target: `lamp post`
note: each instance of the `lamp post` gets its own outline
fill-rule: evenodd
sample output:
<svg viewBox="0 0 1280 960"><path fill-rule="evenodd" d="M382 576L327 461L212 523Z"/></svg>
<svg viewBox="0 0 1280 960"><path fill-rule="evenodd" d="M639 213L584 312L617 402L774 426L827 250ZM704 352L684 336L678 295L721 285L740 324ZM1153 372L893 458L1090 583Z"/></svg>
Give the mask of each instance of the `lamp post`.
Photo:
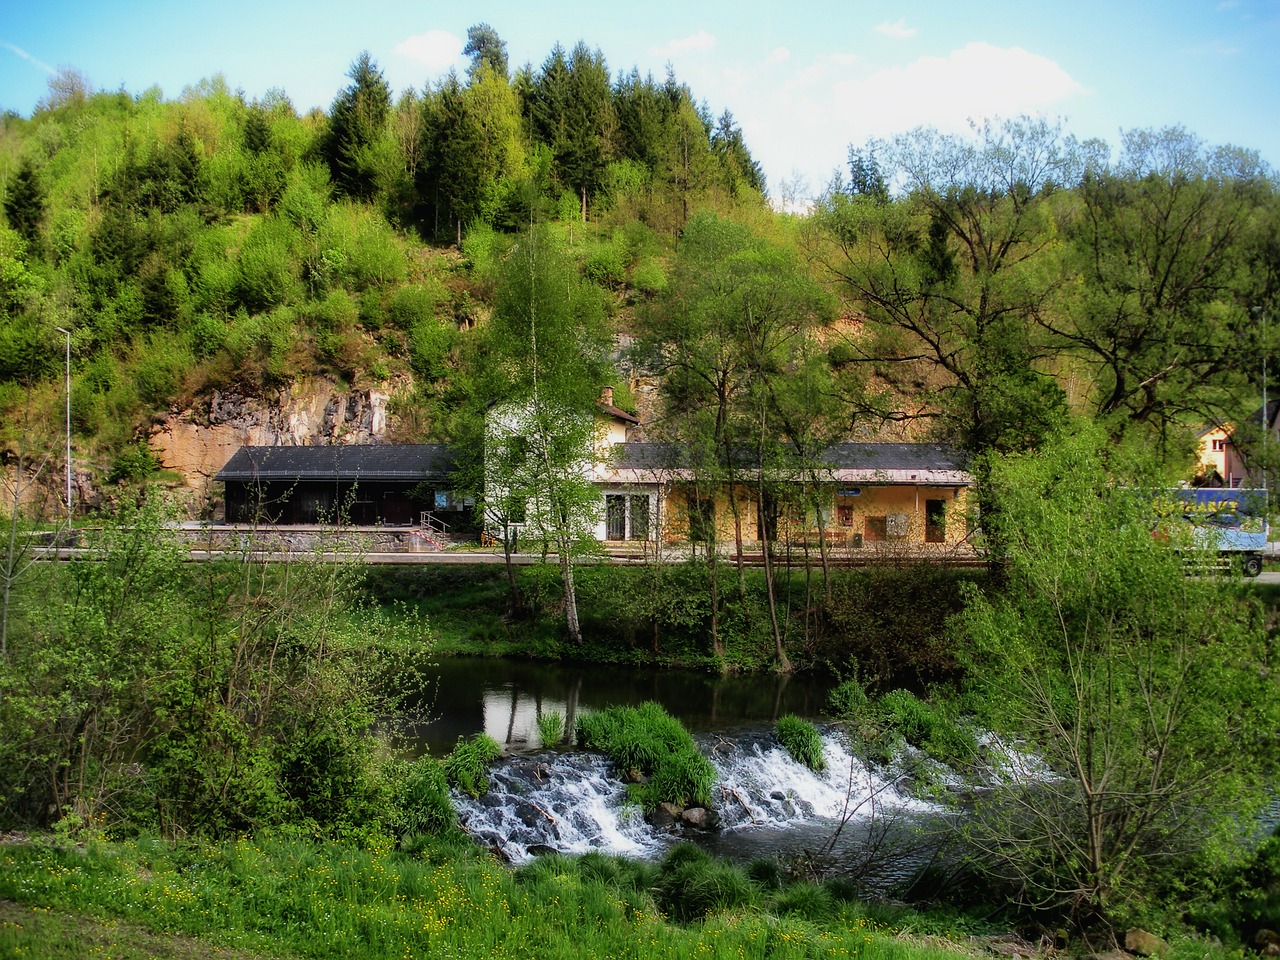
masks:
<svg viewBox="0 0 1280 960"><path fill-rule="evenodd" d="M65 450L66 506L68 523L70 524L72 513L72 470L71 447L71 372L70 359L71 331L57 326L56 330L64 335L66 347L65 358L65 430L66 452Z"/></svg>

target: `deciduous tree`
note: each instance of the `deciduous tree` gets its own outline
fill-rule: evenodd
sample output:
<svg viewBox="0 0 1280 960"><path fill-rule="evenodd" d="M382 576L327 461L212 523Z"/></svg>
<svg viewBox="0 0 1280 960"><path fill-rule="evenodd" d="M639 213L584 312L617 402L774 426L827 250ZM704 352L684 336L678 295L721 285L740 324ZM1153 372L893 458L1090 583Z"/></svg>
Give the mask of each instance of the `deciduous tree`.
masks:
<svg viewBox="0 0 1280 960"><path fill-rule="evenodd" d="M1016 767L1014 781L981 804L970 835L977 846L976 864L1008 883L1011 897L1071 914L1083 925L1112 921L1151 894L1178 869L1241 852L1242 826L1263 799L1275 770L1280 703L1276 656L1258 612L1235 578L1187 575L1177 539L1155 539L1150 501L1125 480L1144 477L1106 459L1108 446L1095 428L1048 443L1042 453L995 457L988 474L1008 559L1006 584L998 593L971 592L961 623L967 670L982 718L1045 767Z"/></svg>

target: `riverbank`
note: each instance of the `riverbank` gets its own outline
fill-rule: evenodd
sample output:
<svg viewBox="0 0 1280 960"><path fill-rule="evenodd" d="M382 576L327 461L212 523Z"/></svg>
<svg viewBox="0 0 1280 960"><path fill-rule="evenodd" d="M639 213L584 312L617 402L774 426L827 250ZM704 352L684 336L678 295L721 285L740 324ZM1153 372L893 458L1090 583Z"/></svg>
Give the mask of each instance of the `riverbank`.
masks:
<svg viewBox="0 0 1280 960"><path fill-rule="evenodd" d="M552 856L513 872L463 837L435 839L409 853L374 835L358 843L275 838L244 839L220 845L93 841L80 846L43 840L6 843L0 853L0 955L79 958L97 951L118 958L209 956L245 960L261 957L361 958L365 960L441 957L829 958L858 957L867 960L955 960L984 953L970 936L994 933L955 916L930 916L899 907L860 903L838 884L815 884L760 872L756 878L683 851L653 865L595 856L574 860Z"/></svg>
<svg viewBox="0 0 1280 960"><path fill-rule="evenodd" d="M771 671L777 663L765 572L719 563L714 591L707 564L695 560L684 564L630 567L592 566L577 571L577 591L584 642L575 645L565 638L558 570L548 565L515 569L516 606L505 569L494 567L377 567L365 571L365 599L380 606L412 609L427 623L437 656L500 656L648 667L677 667L717 673ZM821 569L778 571L773 583L779 635L792 668L848 675L855 670L870 683L920 688L951 676L956 668L945 633L948 619L961 608L962 583L986 580L984 571L905 561L883 567L831 570L825 578Z"/></svg>

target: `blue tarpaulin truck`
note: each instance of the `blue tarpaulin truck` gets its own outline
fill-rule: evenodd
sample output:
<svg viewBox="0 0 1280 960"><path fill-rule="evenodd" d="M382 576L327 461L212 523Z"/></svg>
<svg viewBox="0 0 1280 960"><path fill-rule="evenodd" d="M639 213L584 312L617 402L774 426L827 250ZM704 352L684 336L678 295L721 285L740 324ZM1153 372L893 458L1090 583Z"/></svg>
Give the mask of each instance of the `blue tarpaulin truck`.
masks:
<svg viewBox="0 0 1280 960"><path fill-rule="evenodd" d="M1165 492L1156 498L1157 514L1163 518L1180 518L1192 524L1191 549L1223 561L1238 562L1243 573L1252 577L1261 573L1268 540L1267 507L1267 491L1259 489L1225 488L1183 488Z"/></svg>

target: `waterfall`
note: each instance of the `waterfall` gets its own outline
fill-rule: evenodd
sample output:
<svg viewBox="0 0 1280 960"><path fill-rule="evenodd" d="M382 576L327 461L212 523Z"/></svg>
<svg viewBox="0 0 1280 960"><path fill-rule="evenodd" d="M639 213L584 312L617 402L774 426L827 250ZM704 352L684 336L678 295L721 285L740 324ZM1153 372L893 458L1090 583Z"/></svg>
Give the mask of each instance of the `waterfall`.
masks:
<svg viewBox="0 0 1280 960"><path fill-rule="evenodd" d="M699 837L708 845L751 857L754 837L759 836L763 853L775 849L781 836L794 840L827 837L840 823L858 824L887 816L928 815L939 808L911 797L892 779L862 764L847 748L843 736L830 730L823 734L824 772L817 773L793 760L770 732L738 731L733 733L700 735L695 739L718 773L713 793L713 813L720 831ZM653 827L628 797L609 760L597 754L577 751L546 750L507 757L490 767L490 788L481 798L454 795L461 822L469 833L517 864L546 851L574 854L592 851L646 858L658 857L678 836Z"/></svg>

